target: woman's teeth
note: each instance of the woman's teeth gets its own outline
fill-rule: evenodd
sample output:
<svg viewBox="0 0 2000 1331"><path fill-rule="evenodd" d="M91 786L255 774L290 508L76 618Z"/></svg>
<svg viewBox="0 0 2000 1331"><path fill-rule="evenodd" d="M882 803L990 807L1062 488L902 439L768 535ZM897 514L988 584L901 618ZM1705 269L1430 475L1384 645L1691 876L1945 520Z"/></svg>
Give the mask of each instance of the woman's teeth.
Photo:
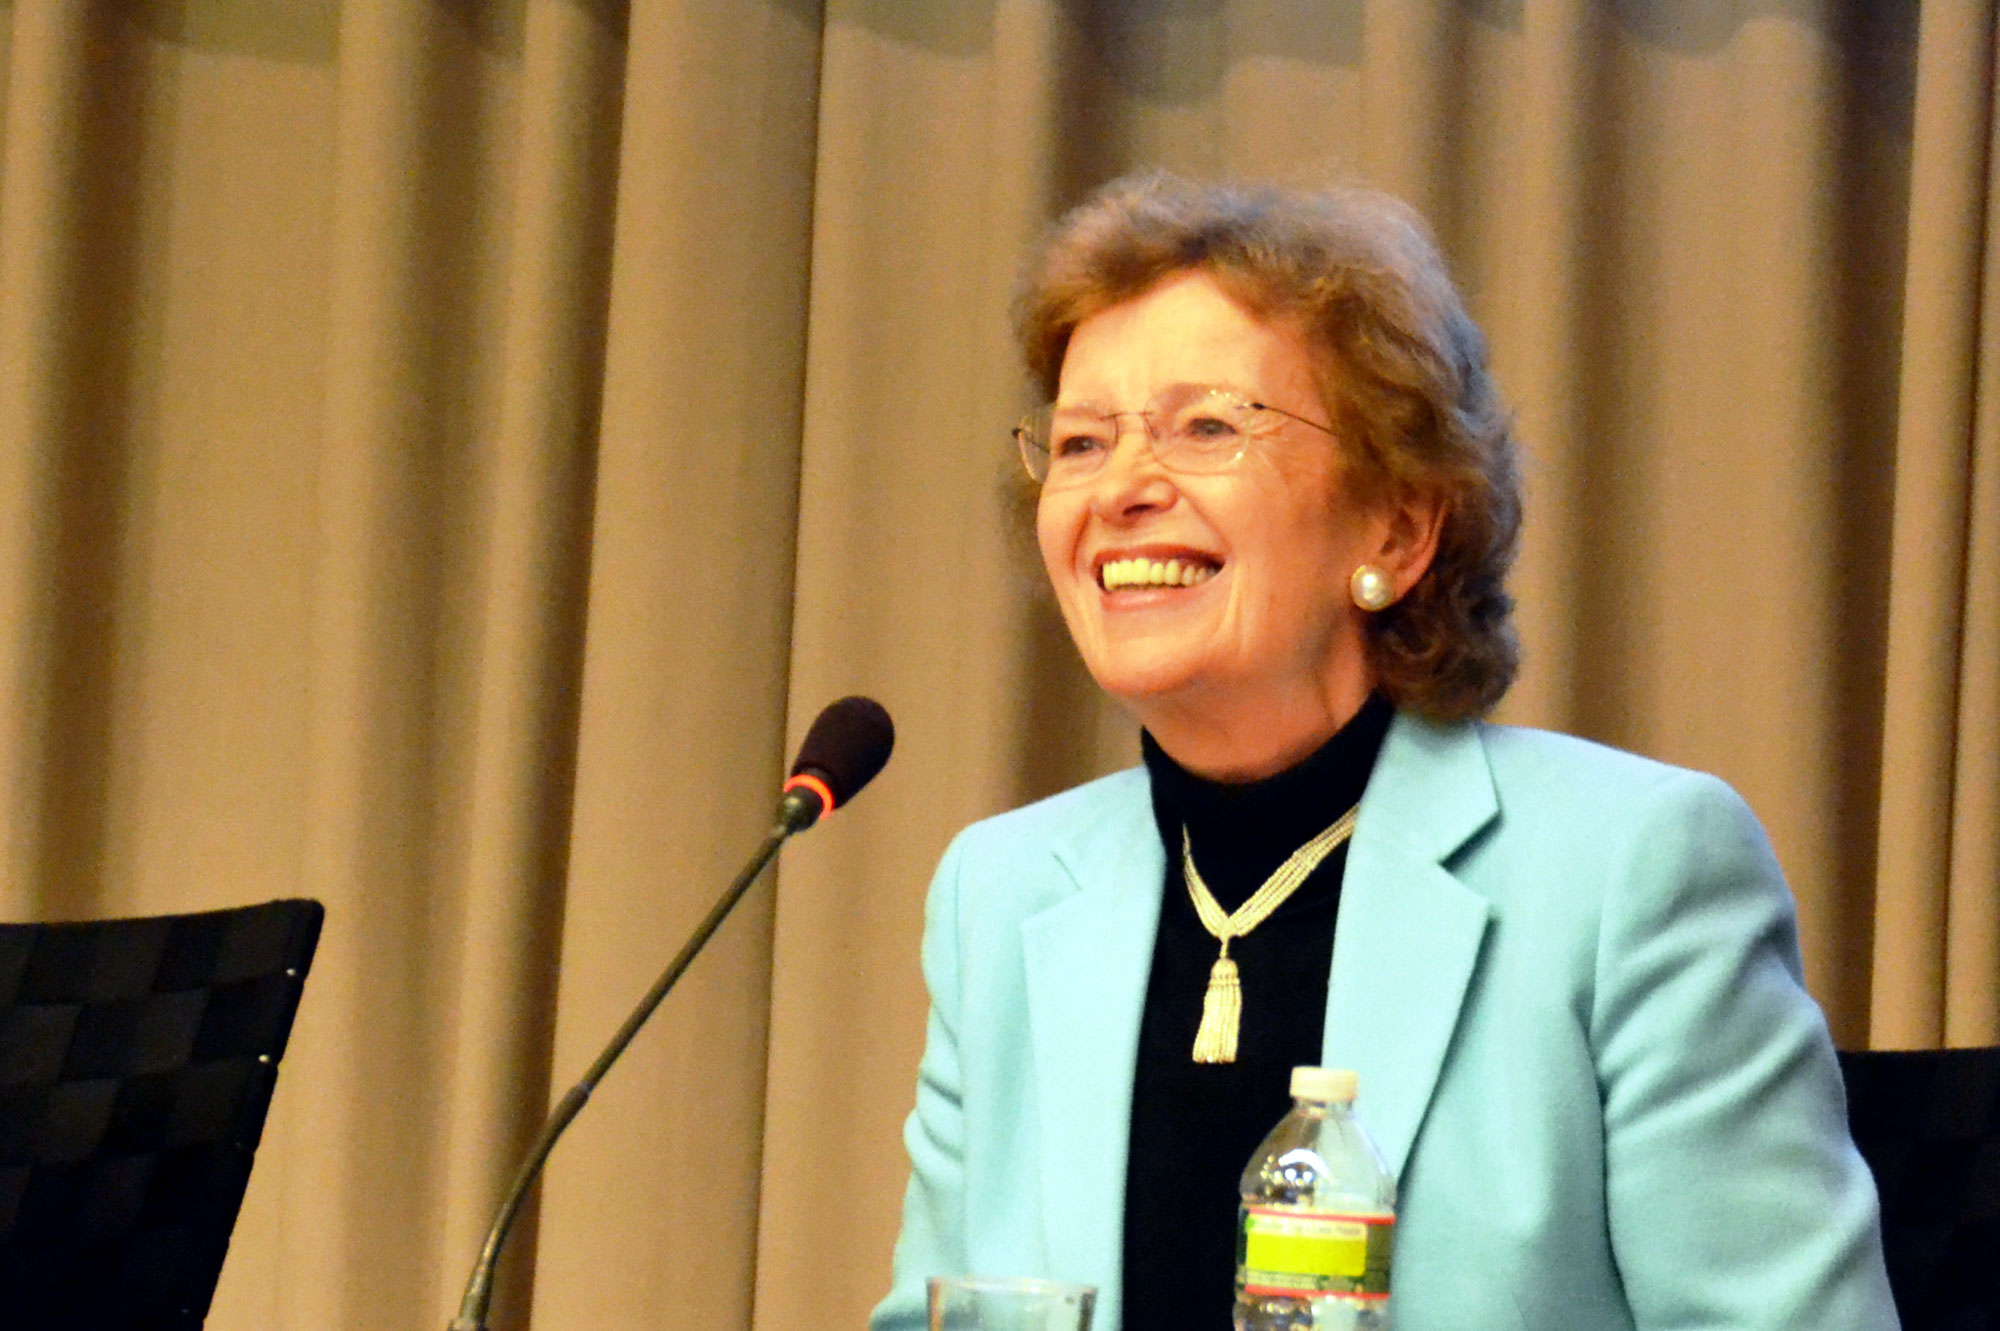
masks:
<svg viewBox="0 0 2000 1331"><path fill-rule="evenodd" d="M1168 586L1191 587L1207 580L1217 572L1216 566L1198 561L1173 558L1164 561L1143 557L1108 561L1100 570L1100 582L1107 592L1129 587Z"/></svg>

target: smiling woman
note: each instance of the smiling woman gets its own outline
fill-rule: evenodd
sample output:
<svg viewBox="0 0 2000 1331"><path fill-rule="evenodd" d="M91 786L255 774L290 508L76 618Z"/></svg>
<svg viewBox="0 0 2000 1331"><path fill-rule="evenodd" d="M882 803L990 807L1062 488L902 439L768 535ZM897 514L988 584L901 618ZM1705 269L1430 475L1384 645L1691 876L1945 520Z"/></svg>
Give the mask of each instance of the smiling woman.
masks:
<svg viewBox="0 0 2000 1331"><path fill-rule="evenodd" d="M1291 1067L1319 1063L1358 1071L1361 1116L1399 1179L1393 1306L1399 1331L1491 1326L1892 1327L1871 1179L1847 1138L1837 1070L1823 1020L1801 983L1790 899L1756 821L1721 782L1564 737L1481 722L1513 678L1516 652L1505 585L1520 514L1515 443L1470 320L1422 223L1399 203L1364 189L1299 194L1151 178L1115 183L1064 221L1030 273L1020 308L1024 359L1050 400L1014 433L1038 492L1037 543L1069 631L1091 675L1140 722L1145 765L965 830L947 853L929 897L924 958L932 1015L907 1142L913 1166L891 1293L875 1314L878 1329L920 1326L928 1275L1034 1275L1097 1285L1109 1326L1220 1328L1232 1314L1237 1174L1285 1106Z"/></svg>

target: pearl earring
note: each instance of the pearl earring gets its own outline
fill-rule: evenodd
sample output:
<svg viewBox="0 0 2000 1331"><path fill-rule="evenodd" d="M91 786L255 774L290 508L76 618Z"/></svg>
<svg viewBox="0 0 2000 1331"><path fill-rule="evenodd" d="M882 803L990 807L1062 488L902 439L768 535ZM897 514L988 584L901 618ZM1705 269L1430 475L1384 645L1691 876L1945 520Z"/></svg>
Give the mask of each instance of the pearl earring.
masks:
<svg viewBox="0 0 2000 1331"><path fill-rule="evenodd" d="M1397 598L1388 573L1375 565L1364 563L1355 568L1350 579L1350 592L1355 605L1372 613L1385 609Z"/></svg>

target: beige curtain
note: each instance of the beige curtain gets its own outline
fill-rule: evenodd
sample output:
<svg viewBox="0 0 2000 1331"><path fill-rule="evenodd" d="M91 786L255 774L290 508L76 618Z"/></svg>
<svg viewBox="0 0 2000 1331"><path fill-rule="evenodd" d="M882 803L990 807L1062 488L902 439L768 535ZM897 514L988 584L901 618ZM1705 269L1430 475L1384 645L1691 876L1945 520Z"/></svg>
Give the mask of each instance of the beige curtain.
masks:
<svg viewBox="0 0 2000 1331"><path fill-rule="evenodd" d="M1005 331L1018 259L1059 208L1131 167L1385 184L1431 215L1485 326L1532 452L1530 534L1518 581L1530 667L1503 713L1722 773L1759 809L1799 897L1809 980L1844 1045L2000 1043L2000 317L1995 6L1964 0L671 0L0 0L0 917L55 918L201 908L303 893L325 901L329 921L210 1326L226 1331L442 1327L517 1153L756 841L788 747L824 700L869 691L898 717L898 757L862 802L800 843L716 939L559 1150L499 1293L502 1327L856 1327L885 1282L923 1004L915 953L928 870L956 826L1129 760L1135 738L1079 672L1023 542L1004 431L1025 401Z"/></svg>
<svg viewBox="0 0 2000 1331"><path fill-rule="evenodd" d="M1909 196L1909 245L1895 464L1873 961L1878 984L1868 1032L1883 1047L1990 1044L2000 1040L2000 188L2000 109L1994 85L2000 34L1991 6L1930 6L1923 11Z"/></svg>

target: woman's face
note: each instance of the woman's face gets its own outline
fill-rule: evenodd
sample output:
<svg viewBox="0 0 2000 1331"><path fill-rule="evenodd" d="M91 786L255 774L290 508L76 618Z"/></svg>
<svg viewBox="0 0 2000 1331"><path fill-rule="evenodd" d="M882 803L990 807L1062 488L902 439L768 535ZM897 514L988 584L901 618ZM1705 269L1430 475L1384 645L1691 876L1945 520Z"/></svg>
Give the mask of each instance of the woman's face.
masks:
<svg viewBox="0 0 2000 1331"><path fill-rule="evenodd" d="M1306 725L1321 740L1357 709L1373 682L1363 647L1363 621L1346 588L1354 566L1377 557L1389 519L1360 504L1346 484L1337 441L1321 430L1266 411L1240 459L1219 474L1184 475L1160 467L1138 416L1123 416L1117 445L1099 471L1073 486L1044 488L1038 507L1037 539L1066 623L1093 677L1174 750L1157 725L1196 716L1231 728L1253 743L1259 731ZM1173 275L1141 296L1082 321L1070 339L1060 375L1058 405L1131 413L1180 385L1207 385L1326 424L1306 347L1298 335L1254 318L1204 272ZM1107 564L1130 560L1181 561L1181 585L1104 585Z"/></svg>

